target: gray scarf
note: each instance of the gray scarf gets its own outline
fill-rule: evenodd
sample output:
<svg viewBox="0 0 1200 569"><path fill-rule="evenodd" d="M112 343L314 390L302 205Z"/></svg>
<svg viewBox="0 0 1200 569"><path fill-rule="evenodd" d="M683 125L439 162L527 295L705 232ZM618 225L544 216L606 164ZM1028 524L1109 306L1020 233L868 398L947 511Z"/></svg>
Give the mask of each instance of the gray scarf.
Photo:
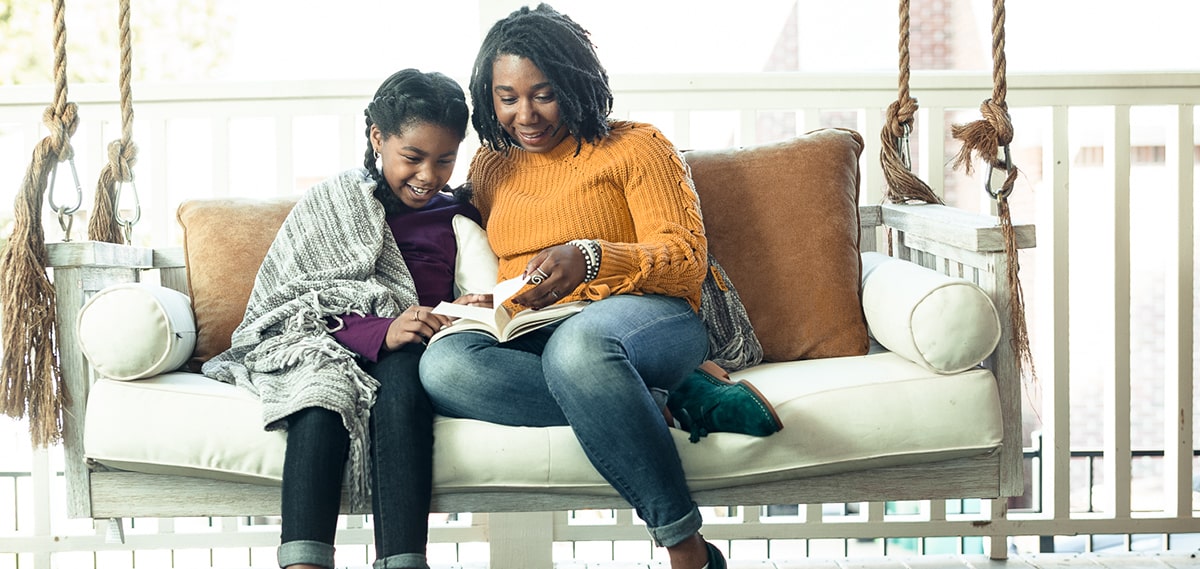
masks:
<svg viewBox="0 0 1200 569"><path fill-rule="evenodd" d="M348 468L352 507L365 510L369 495L369 417L379 382L358 367L354 353L337 342L326 325L326 317L352 313L393 317L417 302L415 286L385 218L383 206L372 195L375 185L362 168L346 172L312 187L288 215L259 269L244 317L231 337L231 348L205 363L201 371L207 376L243 387L258 395L262 402L264 426L267 430L286 429L286 417L301 409L318 406L340 414L350 437Z"/></svg>

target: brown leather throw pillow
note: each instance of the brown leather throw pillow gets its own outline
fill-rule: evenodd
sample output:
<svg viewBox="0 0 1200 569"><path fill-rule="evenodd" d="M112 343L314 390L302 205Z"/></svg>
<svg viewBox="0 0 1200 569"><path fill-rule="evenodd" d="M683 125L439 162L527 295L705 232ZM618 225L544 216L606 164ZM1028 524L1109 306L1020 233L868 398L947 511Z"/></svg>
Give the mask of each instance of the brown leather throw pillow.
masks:
<svg viewBox="0 0 1200 569"><path fill-rule="evenodd" d="M842 129L823 129L783 141L739 148L687 151L684 155L699 194L710 249L737 288L763 350L764 361L782 361L866 354L868 338L860 297L859 219L858 214L859 160L864 144L858 132Z"/></svg>
<svg viewBox="0 0 1200 569"><path fill-rule="evenodd" d="M183 202L177 210L177 218L183 229L184 250L191 301L197 329L196 347L188 364L189 369L197 372L202 363L229 348L232 333L242 320L259 267L284 220L300 197L296 196L267 199L240 199L236 198L192 200Z"/></svg>

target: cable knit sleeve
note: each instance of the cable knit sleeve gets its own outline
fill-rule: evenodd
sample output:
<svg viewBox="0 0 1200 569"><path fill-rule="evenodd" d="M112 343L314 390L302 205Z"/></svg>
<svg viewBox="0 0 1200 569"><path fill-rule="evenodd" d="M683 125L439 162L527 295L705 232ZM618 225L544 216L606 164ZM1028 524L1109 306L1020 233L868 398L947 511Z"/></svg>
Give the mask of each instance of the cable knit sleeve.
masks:
<svg viewBox="0 0 1200 569"><path fill-rule="evenodd" d="M687 167L674 145L658 130L648 125L617 123L611 136L611 151L619 154L625 165L623 188L636 237L632 242L602 241L602 261L598 277L589 283L583 295L591 297L625 293L660 294L687 298L695 310L699 308L701 287L706 271L707 247L698 198Z"/></svg>

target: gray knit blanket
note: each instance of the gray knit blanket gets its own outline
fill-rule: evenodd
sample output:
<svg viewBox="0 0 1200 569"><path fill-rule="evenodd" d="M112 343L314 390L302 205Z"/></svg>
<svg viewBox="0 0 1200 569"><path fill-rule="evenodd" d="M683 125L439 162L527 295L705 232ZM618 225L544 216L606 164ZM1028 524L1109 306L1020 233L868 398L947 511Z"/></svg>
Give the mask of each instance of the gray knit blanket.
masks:
<svg viewBox="0 0 1200 569"><path fill-rule="evenodd" d="M270 430L287 429L286 417L301 409L318 406L339 413L349 434L350 448L346 474L353 507L362 510L369 504L369 417L379 383L356 364L355 354L336 341L326 323L328 317L351 313L392 317L418 302L414 283L385 219L384 207L372 195L375 185L362 168L346 172L312 187L289 214L273 242L256 277L244 318L231 336L232 347L205 363L202 370L206 376L249 389L262 400L264 428Z"/></svg>

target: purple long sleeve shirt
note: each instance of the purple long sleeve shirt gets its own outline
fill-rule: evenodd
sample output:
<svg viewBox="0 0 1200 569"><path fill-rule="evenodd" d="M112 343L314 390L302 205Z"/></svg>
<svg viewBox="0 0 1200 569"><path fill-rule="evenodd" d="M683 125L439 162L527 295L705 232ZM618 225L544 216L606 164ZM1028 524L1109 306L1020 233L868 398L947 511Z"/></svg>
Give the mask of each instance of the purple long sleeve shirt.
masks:
<svg viewBox="0 0 1200 569"><path fill-rule="evenodd" d="M405 208L401 211L387 216L386 220L411 274L422 306L433 306L442 301L454 300L454 272L457 247L451 221L454 215L462 214L479 223L481 218L477 209L468 203L456 202L448 194L438 194L422 209ZM332 334L339 342L362 357L373 362L378 361L392 318L371 315L361 316L351 314L342 316L343 327Z"/></svg>

